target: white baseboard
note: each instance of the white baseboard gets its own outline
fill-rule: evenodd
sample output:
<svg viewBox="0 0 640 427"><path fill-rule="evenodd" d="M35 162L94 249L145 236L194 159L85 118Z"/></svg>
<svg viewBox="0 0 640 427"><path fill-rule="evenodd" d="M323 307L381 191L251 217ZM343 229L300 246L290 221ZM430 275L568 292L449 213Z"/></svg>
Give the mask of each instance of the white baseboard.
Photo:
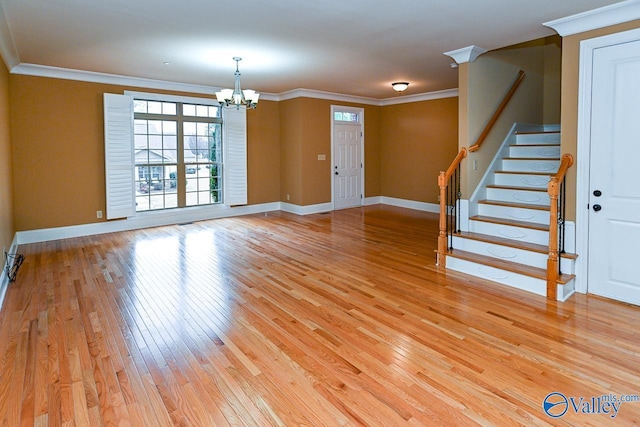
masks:
<svg viewBox="0 0 640 427"><path fill-rule="evenodd" d="M2 270L0 273L0 309L1 309L6 293L9 283L9 277L6 271L6 265L4 261L4 254L2 254L3 259L2 266ZM8 254L15 254L17 250L18 244L17 234L16 234L9 249Z"/></svg>
<svg viewBox="0 0 640 427"><path fill-rule="evenodd" d="M200 208L151 212L146 212L132 218L88 224L17 232L18 244L27 244L69 238L123 231L191 222L274 211L280 210L280 202L234 207L217 206L206 209Z"/></svg>
<svg viewBox="0 0 640 427"><path fill-rule="evenodd" d="M381 204L383 203L382 201L383 197L381 196L376 196L372 197L368 197L364 198L363 205L364 206L368 206L377 204Z"/></svg>
<svg viewBox="0 0 640 427"><path fill-rule="evenodd" d="M288 203L280 202L280 210L290 213L293 213L299 215L306 215L325 212L332 211L333 209L333 203L326 203L311 205L302 206Z"/></svg>
<svg viewBox="0 0 640 427"><path fill-rule="evenodd" d="M393 206L407 208L422 211L435 213L439 213L439 205L437 204L416 201L404 199L394 198L393 197L381 196L380 199L381 199L380 203Z"/></svg>
<svg viewBox="0 0 640 427"><path fill-rule="evenodd" d="M15 247L20 244L26 244L116 232L214 219L275 211L280 210L299 215L305 215L333 211L333 203L325 203L303 206L282 202L272 202L263 204L232 207L219 206L204 208L188 208L181 210L171 210L142 213L132 218L95 223L16 232ZM382 196L365 198L363 205L367 206L377 204L382 204L435 213L439 212L439 205L435 204Z"/></svg>

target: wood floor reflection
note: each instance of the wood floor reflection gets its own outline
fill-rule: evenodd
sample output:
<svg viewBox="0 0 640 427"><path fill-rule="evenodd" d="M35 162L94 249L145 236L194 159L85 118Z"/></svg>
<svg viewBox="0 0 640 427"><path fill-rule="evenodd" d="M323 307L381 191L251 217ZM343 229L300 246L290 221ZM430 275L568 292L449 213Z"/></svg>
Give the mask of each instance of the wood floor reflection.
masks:
<svg viewBox="0 0 640 427"><path fill-rule="evenodd" d="M0 425L150 426L297 425L596 425L629 424L640 421L640 402L623 402L616 413L585 414L570 407L562 417L552 418L543 412L543 400L551 391L584 400L605 395L640 395L640 338L637 330L640 308L586 295L576 295L567 303L548 302L544 298L454 273L437 273L434 266L437 228L436 215L397 208L374 206L300 217L280 212L20 246L26 258L15 283L10 284L0 315Z"/></svg>

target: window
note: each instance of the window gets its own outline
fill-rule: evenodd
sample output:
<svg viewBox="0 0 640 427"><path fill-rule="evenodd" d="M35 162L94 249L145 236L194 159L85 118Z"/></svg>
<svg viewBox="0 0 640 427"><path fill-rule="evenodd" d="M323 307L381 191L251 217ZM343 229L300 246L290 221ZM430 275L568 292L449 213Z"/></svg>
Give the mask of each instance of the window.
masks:
<svg viewBox="0 0 640 427"><path fill-rule="evenodd" d="M129 92L122 95L104 93L105 139L105 162L107 219L125 218L135 216L137 212L197 206L212 206L218 204L234 206L247 204L247 143L246 110L242 108L220 108L216 101L209 99Z"/></svg>
<svg viewBox="0 0 640 427"><path fill-rule="evenodd" d="M207 205L222 202L222 121L219 107L181 102L168 102L140 99L134 99L134 142L136 211L146 211L188 206Z"/></svg>
<svg viewBox="0 0 640 427"><path fill-rule="evenodd" d="M358 122L358 115L357 113L349 112L343 112L337 111L335 112L334 113L334 121L349 122Z"/></svg>

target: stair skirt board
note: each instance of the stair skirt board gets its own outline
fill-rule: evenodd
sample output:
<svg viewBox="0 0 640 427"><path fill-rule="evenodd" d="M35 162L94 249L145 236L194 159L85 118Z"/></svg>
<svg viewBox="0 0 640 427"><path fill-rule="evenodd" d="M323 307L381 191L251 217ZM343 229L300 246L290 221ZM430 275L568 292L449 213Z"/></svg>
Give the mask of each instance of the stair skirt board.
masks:
<svg viewBox="0 0 640 427"><path fill-rule="evenodd" d="M487 256L494 258L526 265L543 269L547 269L548 253L543 253L486 242L474 239L460 237L453 235L453 247L460 250ZM575 274L575 260L561 257L561 271L565 274Z"/></svg>
<svg viewBox="0 0 640 427"><path fill-rule="evenodd" d="M550 217L549 210L530 209L526 208L498 205L494 204L480 203L478 206L478 215L492 217L505 218L520 221L525 221L545 225L549 225Z"/></svg>
<svg viewBox="0 0 640 427"><path fill-rule="evenodd" d="M549 235L548 231L545 231L506 225L474 220L470 220L470 231L472 232L500 237L520 241L544 245L548 245L549 239Z"/></svg>

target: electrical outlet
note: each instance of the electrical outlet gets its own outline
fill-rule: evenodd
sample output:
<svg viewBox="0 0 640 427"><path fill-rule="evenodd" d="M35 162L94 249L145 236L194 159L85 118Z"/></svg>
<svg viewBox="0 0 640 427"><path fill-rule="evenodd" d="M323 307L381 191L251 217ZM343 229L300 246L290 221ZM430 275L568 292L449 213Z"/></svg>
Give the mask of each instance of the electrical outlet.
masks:
<svg viewBox="0 0 640 427"><path fill-rule="evenodd" d="M477 170L478 168L478 164L477 160L473 160L473 170Z"/></svg>
<svg viewBox="0 0 640 427"><path fill-rule="evenodd" d="M103 212L102 210L98 210L97 212L96 210L96 216L98 219L102 219L103 217Z"/></svg>
<svg viewBox="0 0 640 427"><path fill-rule="evenodd" d="M290 195L288 193L286 196L287 201L291 200L290 199Z"/></svg>

